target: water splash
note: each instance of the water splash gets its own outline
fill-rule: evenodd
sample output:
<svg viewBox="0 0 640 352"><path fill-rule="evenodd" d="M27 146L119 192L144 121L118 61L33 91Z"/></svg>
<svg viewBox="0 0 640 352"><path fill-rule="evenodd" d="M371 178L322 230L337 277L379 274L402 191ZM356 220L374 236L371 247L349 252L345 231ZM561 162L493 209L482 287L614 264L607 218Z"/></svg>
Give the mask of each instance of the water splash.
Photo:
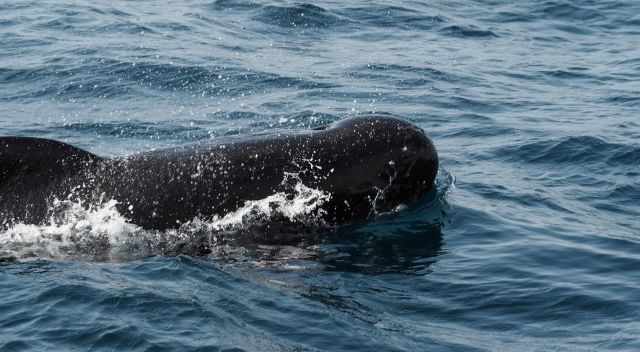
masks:
<svg viewBox="0 0 640 352"><path fill-rule="evenodd" d="M64 200L55 200L52 205L50 221L46 224L40 225L17 223L0 234L0 257L7 258L11 257L23 259L28 258L54 258L59 259L71 257L102 257L108 254L110 248L117 247L117 244L144 231L139 227L130 223L116 210L116 200L111 200L96 207L92 206L86 207L80 201Z"/></svg>
<svg viewBox="0 0 640 352"><path fill-rule="evenodd" d="M165 231L146 230L130 222L116 209L117 201L111 199L96 206L88 206L79 201L69 200L55 200L51 206L51 217L47 224L39 225L19 223L0 233L0 256L3 260L43 258L60 260L71 259L106 261L124 261L154 255L199 255L211 253L216 247L224 246L232 240L250 240L258 236L269 236L276 232L279 236L290 235L281 225L275 228L274 223L292 225L293 232L320 228L324 225L322 205L330 199L330 194L305 186L295 174L286 174L282 184L290 184L291 188L258 200L247 201L243 206L235 211L208 219L195 218L176 229Z"/></svg>

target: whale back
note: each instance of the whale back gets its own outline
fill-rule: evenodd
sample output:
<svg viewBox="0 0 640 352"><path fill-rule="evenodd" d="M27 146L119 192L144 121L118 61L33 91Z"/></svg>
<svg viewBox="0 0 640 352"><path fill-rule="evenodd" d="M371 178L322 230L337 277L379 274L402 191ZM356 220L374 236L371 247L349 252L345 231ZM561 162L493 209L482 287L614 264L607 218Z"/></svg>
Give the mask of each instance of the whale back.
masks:
<svg viewBox="0 0 640 352"><path fill-rule="evenodd" d="M0 223L6 222L13 217L31 219L37 221L46 215L47 205L47 197L54 196L58 193L63 194L69 190L60 186L66 184L72 187L70 182L77 175L96 164L101 159L93 154L61 142L46 139L23 137L0 137ZM60 192L50 192L53 188Z"/></svg>
<svg viewBox="0 0 640 352"><path fill-rule="evenodd" d="M378 212L391 210L400 205L413 203L432 189L438 166L437 151L422 129L410 123L393 117L372 115L344 120L321 129L244 138L151 151L105 162L98 173L96 189L108 199L116 199L118 210L134 223L146 228L159 229L174 228L196 217L207 219L214 215L223 216L240 208L248 201L259 200L281 192L291 195L297 182L307 187L330 195L330 200L323 203L324 220L331 225L365 221Z"/></svg>

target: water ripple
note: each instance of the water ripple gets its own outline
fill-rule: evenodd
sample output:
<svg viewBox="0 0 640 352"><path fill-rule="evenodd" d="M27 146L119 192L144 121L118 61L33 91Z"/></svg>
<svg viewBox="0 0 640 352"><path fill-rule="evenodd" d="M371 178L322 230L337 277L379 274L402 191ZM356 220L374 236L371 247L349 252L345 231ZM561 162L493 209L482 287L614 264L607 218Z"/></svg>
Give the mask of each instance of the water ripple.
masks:
<svg viewBox="0 0 640 352"><path fill-rule="evenodd" d="M254 18L259 21L264 23L287 28L311 28L315 29L324 28L330 28L339 25L343 20L339 17L333 14L321 7L311 4L302 3L291 7L270 5L263 7L260 11Z"/></svg>
<svg viewBox="0 0 640 352"><path fill-rule="evenodd" d="M220 66L214 67L186 66L148 62L125 62L114 60L100 59L96 60L90 59L80 65L68 66L54 65L25 69L0 69L0 78L9 84L14 83L22 85L28 82L42 82L41 88L36 91L26 91L20 88L11 91L2 99L6 100L42 98L50 96L64 98L110 98L125 97L135 94L146 94L147 89L175 92L194 92L204 95L231 95L250 94L264 90L277 88L306 89L331 88L332 84L316 82L298 78L286 77L275 74Z"/></svg>
<svg viewBox="0 0 640 352"><path fill-rule="evenodd" d="M518 146L514 149L509 148L501 149L495 153L506 156L509 160L525 161L531 163L546 163L555 164L566 163L601 164L613 166L621 166L637 164L640 162L640 147L616 143L610 143L600 138L589 136L573 136L555 140L551 140L529 143Z"/></svg>
<svg viewBox="0 0 640 352"><path fill-rule="evenodd" d="M441 29L440 32L446 35L455 37L466 38L486 38L497 37L499 36L492 31L479 29L475 27L469 26L451 25L453 26L448 26Z"/></svg>

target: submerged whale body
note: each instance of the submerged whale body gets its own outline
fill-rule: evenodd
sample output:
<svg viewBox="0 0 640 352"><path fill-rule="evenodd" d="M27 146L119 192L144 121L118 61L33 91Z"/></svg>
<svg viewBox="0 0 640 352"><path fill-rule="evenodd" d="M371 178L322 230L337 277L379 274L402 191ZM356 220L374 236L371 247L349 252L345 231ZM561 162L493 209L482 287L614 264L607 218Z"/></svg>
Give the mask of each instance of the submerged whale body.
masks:
<svg viewBox="0 0 640 352"><path fill-rule="evenodd" d="M386 116L369 116L345 119L323 128L238 139L206 144L197 144L136 154L122 158L104 158L61 142L44 139L20 137L0 137L0 227L7 227L17 223L42 224L50 220L50 206L54 199L73 199L87 206L111 199L116 199L119 212L131 222L144 228L161 230L175 228L197 217L205 219L235 211L248 201L262 199L277 192L285 192L292 187L284 181L290 174L306 186L330 194L329 200L322 205L322 218L325 223L335 225L364 221L376 213L393 209L402 204L411 205L433 188L438 166L438 157L433 144L421 129L406 121Z"/></svg>

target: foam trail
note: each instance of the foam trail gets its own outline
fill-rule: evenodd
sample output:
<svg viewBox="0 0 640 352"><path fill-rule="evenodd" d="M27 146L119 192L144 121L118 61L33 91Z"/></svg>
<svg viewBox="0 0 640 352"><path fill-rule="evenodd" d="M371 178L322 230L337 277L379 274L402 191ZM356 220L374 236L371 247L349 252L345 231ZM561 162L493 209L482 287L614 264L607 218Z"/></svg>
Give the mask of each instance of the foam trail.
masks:
<svg viewBox="0 0 640 352"><path fill-rule="evenodd" d="M244 206L232 212L206 220L196 218L175 230L161 231L146 230L130 222L116 210L117 202L113 199L96 206L85 206L80 202L68 200L54 201L51 207L52 216L46 225L38 225L19 223L0 233L0 260L37 258L58 259L80 259L104 261L120 261L134 259L152 255L199 255L208 253L223 242L223 238L240 238L253 232L266 230L275 218L279 223L284 219L290 223L316 228L323 226L322 217L324 210L320 207L330 199L330 194L306 186L298 179L296 174L287 174L283 183L292 185L290 190L279 192L262 199L247 201Z"/></svg>
<svg viewBox="0 0 640 352"><path fill-rule="evenodd" d="M48 224L38 225L19 223L12 226L7 230L0 234L0 257L6 257L27 258L31 257L59 259L71 257L101 257L109 254L107 249L117 247L119 243L125 242L127 238L143 232L141 228L128 222L116 209L117 202L112 200L96 207L85 207L81 202L66 201L54 201L52 208L52 216Z"/></svg>

